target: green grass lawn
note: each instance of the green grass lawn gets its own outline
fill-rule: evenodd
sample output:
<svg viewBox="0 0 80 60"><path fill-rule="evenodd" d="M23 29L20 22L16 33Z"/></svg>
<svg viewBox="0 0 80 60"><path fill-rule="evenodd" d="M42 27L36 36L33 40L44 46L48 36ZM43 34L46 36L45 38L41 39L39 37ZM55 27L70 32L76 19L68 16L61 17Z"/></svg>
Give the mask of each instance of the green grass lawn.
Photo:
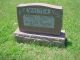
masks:
<svg viewBox="0 0 80 60"><path fill-rule="evenodd" d="M80 0L0 0L0 60L80 60ZM66 31L66 36L68 40L69 43L68 44L66 48L62 48L47 46L40 46L42 45L32 43L30 44L26 43L28 44L18 43L16 42L13 36L13 32L15 31L18 26L16 12L16 6L21 3L30 3L33 2L41 2L53 4L58 5L62 5L64 10L63 17L63 29L67 30Z"/></svg>

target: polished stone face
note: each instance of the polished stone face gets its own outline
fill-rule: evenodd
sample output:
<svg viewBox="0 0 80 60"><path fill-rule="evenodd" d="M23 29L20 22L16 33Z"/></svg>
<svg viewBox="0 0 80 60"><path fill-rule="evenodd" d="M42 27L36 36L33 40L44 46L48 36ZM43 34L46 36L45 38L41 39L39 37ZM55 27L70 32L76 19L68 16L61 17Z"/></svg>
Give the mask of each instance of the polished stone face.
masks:
<svg viewBox="0 0 80 60"><path fill-rule="evenodd" d="M23 22L24 26L30 26L37 27L50 28L54 28L54 17L52 16L47 16L35 15L23 15Z"/></svg>
<svg viewBox="0 0 80 60"><path fill-rule="evenodd" d="M24 5L20 5L17 7L17 11L18 21L20 31L27 32L29 32L34 33L32 32L37 33L41 33L44 34L42 33L49 34L59 35L61 31L62 23L62 16L63 12L62 7L60 7L48 4L22 4Z"/></svg>

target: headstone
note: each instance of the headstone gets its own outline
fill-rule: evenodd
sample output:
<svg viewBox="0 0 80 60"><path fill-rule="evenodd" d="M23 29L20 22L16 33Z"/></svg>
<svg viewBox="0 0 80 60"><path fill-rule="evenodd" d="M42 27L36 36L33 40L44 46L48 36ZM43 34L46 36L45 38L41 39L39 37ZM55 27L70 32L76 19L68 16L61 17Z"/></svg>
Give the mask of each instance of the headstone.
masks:
<svg viewBox="0 0 80 60"><path fill-rule="evenodd" d="M63 32L61 32L62 24L63 11L62 6L57 6L48 4L40 3L30 3L28 4L21 4L17 6L17 16L18 20L19 28L20 29L16 30L15 35L16 36L19 38L22 36L22 40L27 40L26 41L30 39L32 40L33 39L37 41L39 40L42 41L46 41L47 40L51 42L51 41L55 42L53 41L57 41L59 46L60 44L65 45L65 33ZM61 40L61 44L60 42ZM26 36L26 39L25 38Z"/></svg>

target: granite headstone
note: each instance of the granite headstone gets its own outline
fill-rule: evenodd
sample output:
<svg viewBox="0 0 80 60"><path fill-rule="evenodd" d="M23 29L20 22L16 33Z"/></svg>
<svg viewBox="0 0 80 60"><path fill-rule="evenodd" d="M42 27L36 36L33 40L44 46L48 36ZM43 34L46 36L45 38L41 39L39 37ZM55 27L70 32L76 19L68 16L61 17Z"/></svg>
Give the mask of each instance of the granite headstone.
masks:
<svg viewBox="0 0 80 60"><path fill-rule="evenodd" d="M58 45L63 44L61 45L65 45L65 32L61 32L62 24L63 11L62 6L58 6L49 4L41 3L31 3L27 4L21 4L17 6L17 15L19 27L20 28L16 30L14 34L15 34L15 38L16 36L19 40L21 36L22 38L22 40L27 40L25 41L32 39L36 40L52 42L53 41L55 43L59 42L58 43ZM55 42L56 41L58 42Z"/></svg>

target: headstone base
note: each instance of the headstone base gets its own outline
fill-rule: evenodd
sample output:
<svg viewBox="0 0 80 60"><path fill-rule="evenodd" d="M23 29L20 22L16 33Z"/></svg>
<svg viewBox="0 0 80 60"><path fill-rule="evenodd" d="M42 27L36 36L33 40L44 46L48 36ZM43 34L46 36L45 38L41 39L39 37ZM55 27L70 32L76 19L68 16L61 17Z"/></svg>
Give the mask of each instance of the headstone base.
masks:
<svg viewBox="0 0 80 60"><path fill-rule="evenodd" d="M61 46L65 47L66 41L65 35L65 31L63 30L62 29L61 34L57 36L53 35L43 35L39 34L41 35L37 34L25 33L20 31L18 28L14 33L14 37L15 37L17 41L21 42L34 41L42 42L50 44L57 46Z"/></svg>

